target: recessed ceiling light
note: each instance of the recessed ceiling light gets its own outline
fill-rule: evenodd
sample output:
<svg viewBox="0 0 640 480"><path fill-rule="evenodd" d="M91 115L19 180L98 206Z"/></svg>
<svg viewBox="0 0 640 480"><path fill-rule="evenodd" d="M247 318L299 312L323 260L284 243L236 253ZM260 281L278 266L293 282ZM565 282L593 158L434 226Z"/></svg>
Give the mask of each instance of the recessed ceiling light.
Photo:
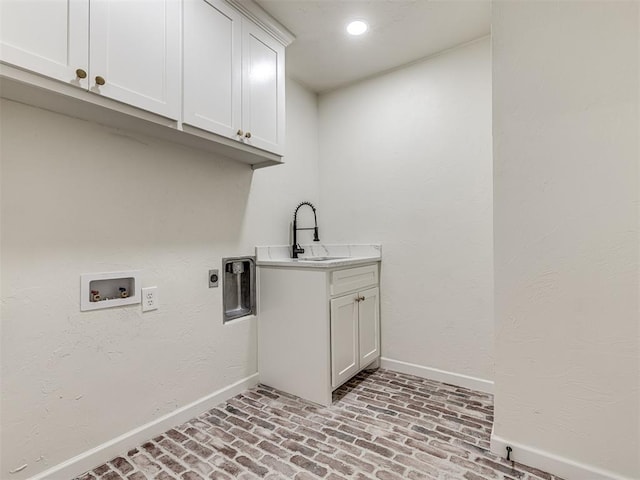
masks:
<svg viewBox="0 0 640 480"><path fill-rule="evenodd" d="M364 21L358 20L350 22L347 26L347 32L352 35L356 36L364 34L368 29L368 25Z"/></svg>

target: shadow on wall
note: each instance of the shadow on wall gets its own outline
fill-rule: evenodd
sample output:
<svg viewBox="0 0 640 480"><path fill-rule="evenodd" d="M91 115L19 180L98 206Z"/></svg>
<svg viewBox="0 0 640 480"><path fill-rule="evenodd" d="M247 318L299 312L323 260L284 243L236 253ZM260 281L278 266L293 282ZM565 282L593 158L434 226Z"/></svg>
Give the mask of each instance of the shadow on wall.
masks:
<svg viewBox="0 0 640 480"><path fill-rule="evenodd" d="M3 212L7 245L34 250L55 248L100 251L104 256L122 249L167 248L178 244L183 248L188 244L234 244L238 241L250 191L253 171L247 166L204 152L145 137L130 134L5 101L2 106L10 121L3 124L3 197L12 206Z"/></svg>

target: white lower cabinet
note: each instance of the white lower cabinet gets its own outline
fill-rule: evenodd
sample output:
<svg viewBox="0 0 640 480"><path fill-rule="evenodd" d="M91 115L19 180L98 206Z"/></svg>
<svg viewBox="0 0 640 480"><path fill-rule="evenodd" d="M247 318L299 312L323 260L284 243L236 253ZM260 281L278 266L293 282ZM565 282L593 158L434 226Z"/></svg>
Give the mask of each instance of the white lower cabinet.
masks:
<svg viewBox="0 0 640 480"><path fill-rule="evenodd" d="M361 301L359 304L359 360L361 366L368 365L380 357L380 309L379 288L375 287L361 292Z"/></svg>
<svg viewBox="0 0 640 480"><path fill-rule="evenodd" d="M331 363L332 385L334 388L341 384L352 376L358 371L359 363L358 347L359 341L358 308L354 295L347 295L342 297L331 300L330 312L331 330Z"/></svg>
<svg viewBox="0 0 640 480"><path fill-rule="evenodd" d="M333 391L360 371L376 362L380 355L380 328L379 263L333 270L269 267L259 267L258 346L258 357L260 382L317 403L327 405L331 404Z"/></svg>
<svg viewBox="0 0 640 480"><path fill-rule="evenodd" d="M363 367L368 365L378 358L380 352L379 345L379 288L375 287L356 293L335 298L330 301L331 333L331 355L332 387L336 388L349 379Z"/></svg>

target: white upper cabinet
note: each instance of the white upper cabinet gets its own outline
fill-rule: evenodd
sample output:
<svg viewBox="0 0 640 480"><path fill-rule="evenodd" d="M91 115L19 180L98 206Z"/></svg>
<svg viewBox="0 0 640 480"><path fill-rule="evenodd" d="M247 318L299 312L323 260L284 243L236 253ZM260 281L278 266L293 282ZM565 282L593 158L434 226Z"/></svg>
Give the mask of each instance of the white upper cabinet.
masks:
<svg viewBox="0 0 640 480"><path fill-rule="evenodd" d="M242 18L240 13L221 0L184 0L183 7L184 22L183 47L184 74L183 119L184 123L230 138L236 138L237 133L241 128L241 58Z"/></svg>
<svg viewBox="0 0 640 480"><path fill-rule="evenodd" d="M89 68L89 0L0 0L0 59L4 62L42 75L85 88L89 85L87 75Z"/></svg>
<svg viewBox="0 0 640 480"><path fill-rule="evenodd" d="M184 0L183 54L184 62L184 88L183 123L191 125L279 155L283 154L285 113L284 45L250 20L244 17L223 0Z"/></svg>
<svg viewBox="0 0 640 480"><path fill-rule="evenodd" d="M180 119L180 35L181 17L180 0L0 0L1 45L0 58L3 62L62 81L139 108L176 120Z"/></svg>
<svg viewBox="0 0 640 480"><path fill-rule="evenodd" d="M281 154L283 153L284 139L285 105L284 47L263 30L246 20L243 24L243 126L246 142L259 148Z"/></svg>
<svg viewBox="0 0 640 480"><path fill-rule="evenodd" d="M180 0L91 0L90 17L90 87L92 91L127 104L177 120L180 116L180 37L181 15Z"/></svg>
<svg viewBox="0 0 640 480"><path fill-rule="evenodd" d="M258 168L281 163L284 149L285 105L284 51L294 37L251 0L0 0L0 78L6 80L0 93L3 97L77 116L112 124L218 153ZM86 104L79 109L78 100Z"/></svg>

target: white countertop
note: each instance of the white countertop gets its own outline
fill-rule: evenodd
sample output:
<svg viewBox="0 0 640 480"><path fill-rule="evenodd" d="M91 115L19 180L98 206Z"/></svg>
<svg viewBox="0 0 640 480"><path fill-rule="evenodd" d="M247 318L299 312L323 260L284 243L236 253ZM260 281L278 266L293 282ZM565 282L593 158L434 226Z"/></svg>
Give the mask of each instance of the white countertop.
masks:
<svg viewBox="0 0 640 480"><path fill-rule="evenodd" d="M256 246L256 266L262 266L288 268L301 268L322 270L347 267L381 261L382 251L381 244L344 245L311 244L302 246L306 253L299 255L298 259L291 258L291 246ZM320 261L304 260L310 257L337 257L333 259Z"/></svg>

